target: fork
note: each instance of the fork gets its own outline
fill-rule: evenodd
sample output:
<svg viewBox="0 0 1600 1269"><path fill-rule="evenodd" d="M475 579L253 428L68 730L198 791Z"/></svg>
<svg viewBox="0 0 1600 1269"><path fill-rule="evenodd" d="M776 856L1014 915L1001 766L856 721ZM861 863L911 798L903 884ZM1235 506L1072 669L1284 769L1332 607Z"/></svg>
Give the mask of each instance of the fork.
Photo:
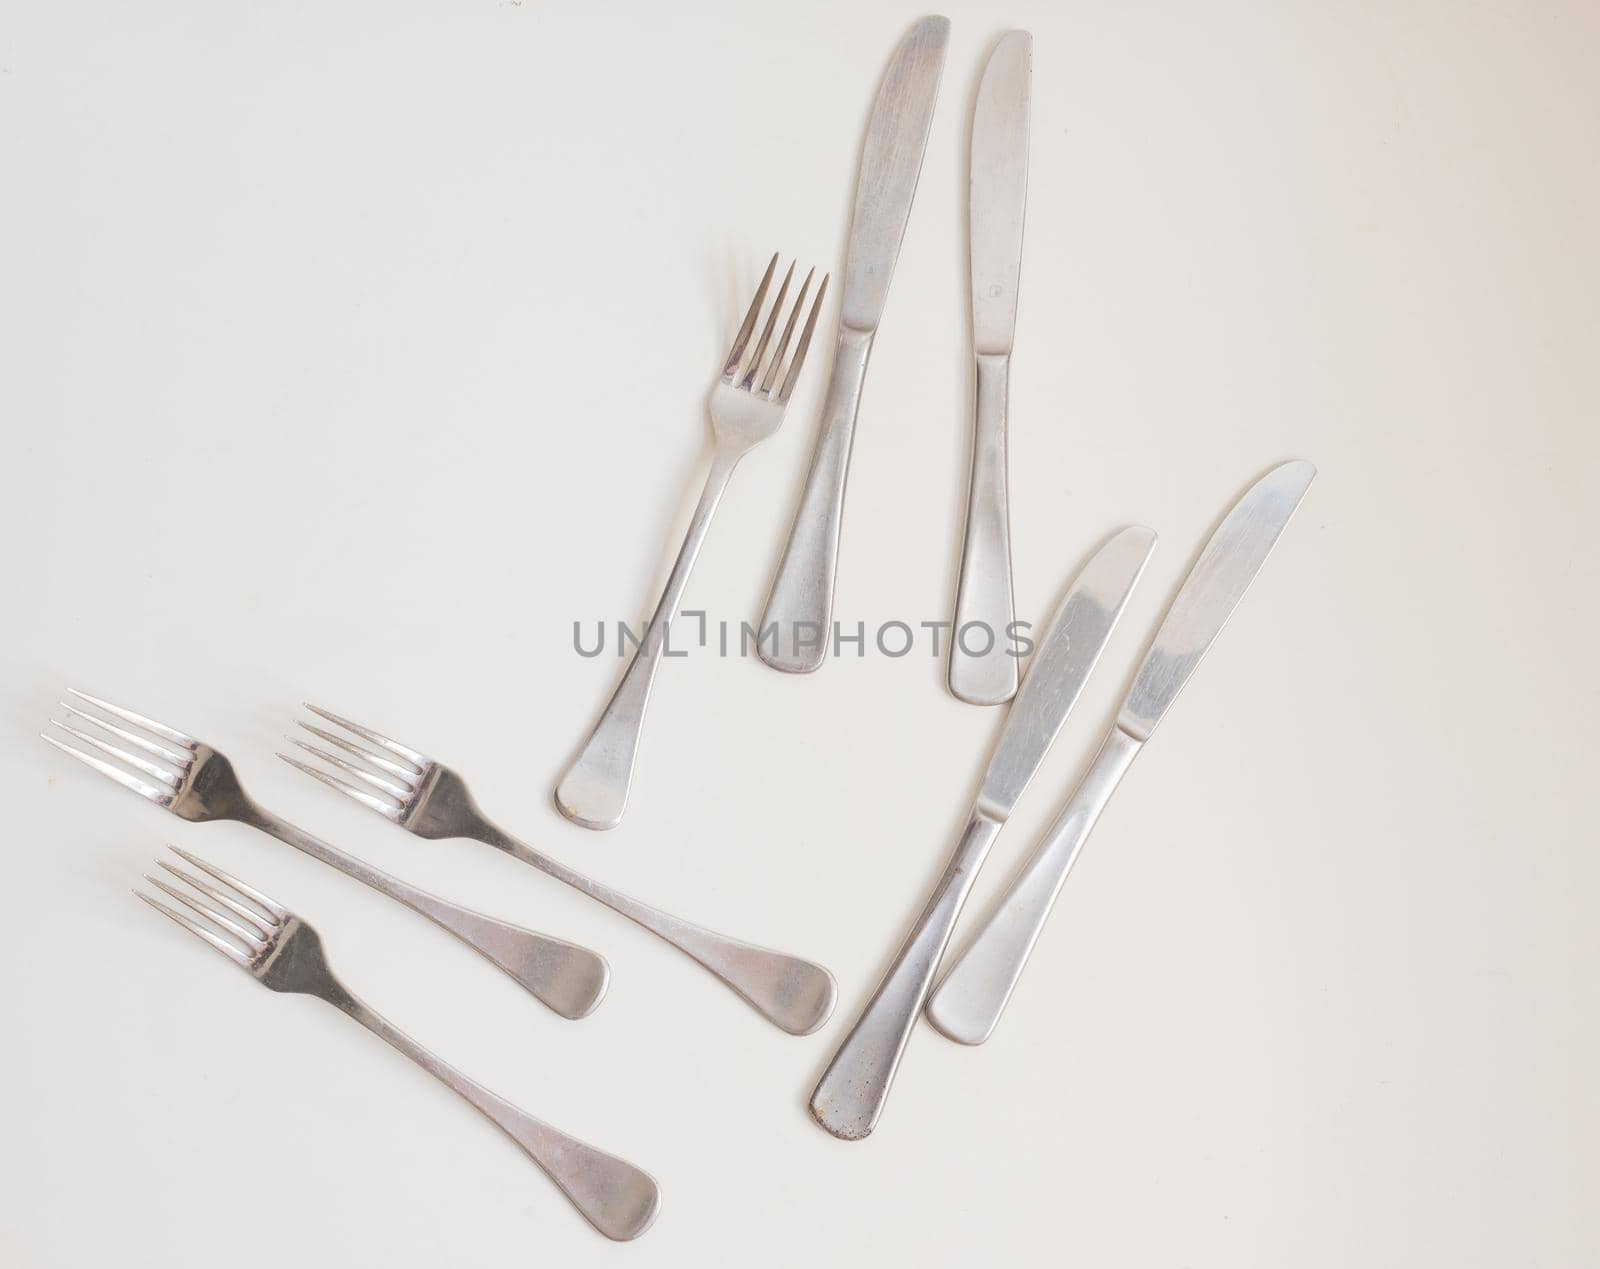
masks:
<svg viewBox="0 0 1600 1269"><path fill-rule="evenodd" d="M331 971L317 929L294 913L220 869L173 846L176 855L209 877L211 881L158 858L158 866L190 888L184 891L149 873L144 880L203 919L206 924L137 889L135 895L209 944L274 992L317 996L363 1025L452 1089L501 1129L550 1177L589 1222L608 1238L624 1242L645 1232L660 1207L658 1188L652 1177L636 1167L558 1131L489 1091L434 1055L350 993Z"/></svg>
<svg viewBox="0 0 1600 1269"><path fill-rule="evenodd" d="M609 967L604 958L587 949L479 914L422 891L341 851L261 808L246 793L229 760L217 750L175 729L75 689L68 689L72 695L157 738L161 743L62 702L68 713L99 730L93 733L51 718L51 724L89 749L43 734L42 739L161 807L190 822L230 820L256 828L410 907L479 952L560 1016L571 1019L583 1018L597 1006L609 982ZM92 753L105 754L141 774L135 775Z"/></svg>
<svg viewBox="0 0 1600 1269"><path fill-rule="evenodd" d="M553 794L557 807L569 820L596 831L615 827L622 818L631 785L646 706L672 620L718 504L743 454L778 431L810 344L828 282L825 276L807 317L793 357L784 372L785 357L815 271L807 275L763 375L763 363L794 273L791 263L753 353L744 357L779 259L773 255L711 393L708 406L714 434L713 460L688 530L665 587L627 669L580 752L562 776Z"/></svg>
<svg viewBox="0 0 1600 1269"><path fill-rule="evenodd" d="M828 970L807 961L733 940L659 911L588 878L505 833L480 810L462 777L449 767L386 736L308 703L305 708L348 734L343 736L301 720L300 727L348 757L295 737L292 742L332 768L326 771L286 754L277 755L291 765L361 803L423 839L467 838L492 846L569 885L653 932L712 972L772 1022L790 1034L808 1035L828 1019L836 999L836 985Z"/></svg>

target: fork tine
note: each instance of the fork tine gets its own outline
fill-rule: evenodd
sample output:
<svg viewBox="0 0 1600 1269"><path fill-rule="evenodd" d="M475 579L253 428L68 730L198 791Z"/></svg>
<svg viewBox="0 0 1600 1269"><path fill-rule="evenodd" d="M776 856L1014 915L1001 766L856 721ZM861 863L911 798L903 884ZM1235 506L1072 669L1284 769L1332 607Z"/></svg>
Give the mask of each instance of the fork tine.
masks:
<svg viewBox="0 0 1600 1269"><path fill-rule="evenodd" d="M309 703L305 703L305 707L317 715L375 743L406 760L419 768L429 762L425 756L394 741L376 732Z"/></svg>
<svg viewBox="0 0 1600 1269"><path fill-rule="evenodd" d="M193 738L144 716L72 688L68 688L69 693L125 720L192 750L197 748L199 742Z"/></svg>
<svg viewBox="0 0 1600 1269"><path fill-rule="evenodd" d="M67 702L61 702L61 706L70 713L105 731L109 732L150 753L184 769L194 761L193 752L178 752L119 727L103 719L79 709Z"/></svg>
<svg viewBox="0 0 1600 1269"><path fill-rule="evenodd" d="M394 821L399 822L400 810L383 799L358 788L341 779L280 752L276 756L302 772L349 796Z"/></svg>
<svg viewBox="0 0 1600 1269"><path fill-rule="evenodd" d="M61 751L74 757L120 784L164 808L170 807L173 798L170 793L151 785L100 759L62 742L45 733L41 733L41 738Z"/></svg>
<svg viewBox="0 0 1600 1269"><path fill-rule="evenodd" d="M207 920L212 922L232 936L238 939L253 952L258 955L267 950L270 945L238 922L156 877L146 874L145 880ZM192 884L193 880L179 871L179 875ZM162 866L171 868L163 862Z"/></svg>
<svg viewBox="0 0 1600 1269"><path fill-rule="evenodd" d="M787 403L795 385L810 344L829 281L829 276L825 275L812 306L802 333L800 341L778 396L780 402Z"/></svg>
<svg viewBox="0 0 1600 1269"><path fill-rule="evenodd" d="M772 388L780 371L796 325L814 276L814 267L806 276L784 328L782 335L760 386L760 393L769 399L772 395Z"/></svg>
<svg viewBox="0 0 1600 1269"><path fill-rule="evenodd" d="M133 890L133 894L172 920L202 939L242 968L249 970L251 965L250 958L232 944L185 916L138 890Z"/></svg>
<svg viewBox="0 0 1600 1269"><path fill-rule="evenodd" d="M298 725L315 736L348 752L380 769L396 776L410 791L418 774L409 768L374 754L350 741L303 721L296 720Z"/></svg>
<svg viewBox="0 0 1600 1269"><path fill-rule="evenodd" d="M750 361L748 370L740 384L741 389L749 390L753 385L759 372L792 280L795 265L792 261L786 274Z"/></svg>
<svg viewBox="0 0 1600 1269"><path fill-rule="evenodd" d="M292 743L323 760L399 800L404 801L409 795L411 791L409 787L403 787L359 767L345 759L309 743L289 736Z"/></svg>
<svg viewBox="0 0 1600 1269"><path fill-rule="evenodd" d="M272 936L273 922L215 887L203 879L178 868L161 858L158 865L193 888L220 903L248 923L256 933L251 937L268 940Z"/></svg>
<svg viewBox="0 0 1600 1269"><path fill-rule="evenodd" d="M749 339L754 329L761 307L779 258L778 253L774 253L758 288L751 306L737 334L724 366L723 379L731 383L736 375Z"/></svg>
<svg viewBox="0 0 1600 1269"><path fill-rule="evenodd" d="M169 846L173 853L248 899L280 924L291 917L289 910L248 885L217 867L175 846Z"/></svg>
<svg viewBox="0 0 1600 1269"><path fill-rule="evenodd" d="M50 719L49 723L79 740L165 784L175 792L182 781L178 776L157 765L109 744L90 734L55 719Z"/></svg>

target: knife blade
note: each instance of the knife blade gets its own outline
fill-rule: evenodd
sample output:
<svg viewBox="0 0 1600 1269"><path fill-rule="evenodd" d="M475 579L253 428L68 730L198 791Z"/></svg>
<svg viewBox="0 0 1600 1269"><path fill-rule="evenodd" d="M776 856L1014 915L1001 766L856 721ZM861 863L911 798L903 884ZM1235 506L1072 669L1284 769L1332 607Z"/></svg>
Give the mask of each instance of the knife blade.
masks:
<svg viewBox="0 0 1600 1269"><path fill-rule="evenodd" d="M927 1015L936 1028L959 1043L980 1044L990 1036L1007 1004L1072 865L1115 788L1232 614L1309 488L1316 468L1307 461L1282 464L1257 481L1238 501L1209 540L1169 608L1090 769L1012 885L928 1001Z"/></svg>
<svg viewBox="0 0 1600 1269"><path fill-rule="evenodd" d="M1012 351L1019 282L1028 171L1032 38L1027 31L1011 31L998 42L987 63L974 107L970 161L970 256L974 344L977 354L1006 354Z"/></svg>
<svg viewBox="0 0 1600 1269"><path fill-rule="evenodd" d="M1086 565L1049 623L1001 730L976 801L985 814L1002 822L1007 819L1058 735L1100 655L1157 539L1153 531L1139 525L1124 529L1107 542Z"/></svg>
<svg viewBox="0 0 1600 1269"><path fill-rule="evenodd" d="M916 21L899 43L880 86L871 114L861 158L847 254L841 314L842 324L864 331L874 331L880 322L916 189L932 120L950 28L949 19L933 15Z"/></svg>
<svg viewBox="0 0 1600 1269"><path fill-rule="evenodd" d="M871 345L881 320L919 176L938 91L949 32L949 19L935 16L916 21L901 40L882 81L871 114L861 158L848 245L836 349L809 473L761 621L761 629L775 628L776 637L758 639L758 653L771 667L793 673L819 669L830 642L832 604L849 459Z"/></svg>
<svg viewBox="0 0 1600 1269"><path fill-rule="evenodd" d="M831 1134L852 1141L872 1133L956 920L991 844L1049 749L1093 669L1155 544L1155 533L1139 526L1118 533L1095 554L1064 598L1039 647L1001 733L964 832L930 900L881 983L815 1088L810 1104L814 1118Z"/></svg>
<svg viewBox="0 0 1600 1269"><path fill-rule="evenodd" d="M1027 179L1032 37L1025 31L1011 31L1000 40L988 59L974 106L970 161L970 271L973 339L976 364L973 443L963 545L947 675L951 694L968 703L994 706L1012 698L1018 687L1017 663L1003 645L1014 619L1007 479L1007 426L1009 374L1019 285Z"/></svg>
<svg viewBox="0 0 1600 1269"><path fill-rule="evenodd" d="M1119 713L1117 725L1140 740L1148 740L1245 593L1307 491L1317 469L1309 462L1296 461L1283 464L1262 478L1238 502L1212 536L1168 610Z"/></svg>

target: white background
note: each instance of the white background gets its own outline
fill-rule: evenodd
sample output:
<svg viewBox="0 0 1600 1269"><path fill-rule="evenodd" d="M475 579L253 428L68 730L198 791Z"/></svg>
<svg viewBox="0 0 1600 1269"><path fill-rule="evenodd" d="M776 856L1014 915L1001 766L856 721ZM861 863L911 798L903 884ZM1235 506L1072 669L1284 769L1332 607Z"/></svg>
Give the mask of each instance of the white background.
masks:
<svg viewBox="0 0 1600 1269"><path fill-rule="evenodd" d="M804 1101L941 866L1001 719L948 697L931 656L845 658L806 678L702 654L667 665L657 688L627 822L603 837L564 823L548 794L617 672L572 652L572 621L641 617L677 543L707 444L703 394L771 251L840 269L859 144L879 73L916 9L874 4L12 4L0 16L0 418L3 422L5 846L0 1251L11 1265L737 1265L1059 1263L1099 1266L1577 1266L1600 1258L1593 836L1597 265L1597 10L1586 3L945 4L954 31L919 191L869 374L851 478L836 615L848 623L945 618L953 590L970 420L964 222L967 117L985 50L1012 24L1036 34L1028 227L1012 393L1014 566L1020 616L1039 619L1092 548L1121 524L1149 523L1163 541L1101 667L979 881L980 913L1085 764L1156 619L1214 521L1253 477L1287 456L1315 459L1322 475L1247 600L1102 821L993 1042L969 1051L919 1029L877 1135L845 1145L810 1123ZM506 1140L399 1057L315 1001L270 996L128 895L166 840L234 870L317 923L345 980L418 1038L516 1102L652 1170L665 1196L657 1227L628 1248L606 1244ZM416 883L604 951L615 985L595 1017L566 1024L424 921L247 829L167 818L34 739L68 683L145 711L222 747L264 803ZM622 920L480 846L416 841L273 760L304 698L378 726L462 769L492 813L557 855L678 914L827 963L842 989L835 1020L808 1040L779 1034L693 965ZM757 616L811 448L825 340L779 434L740 469L691 584L688 605L736 623Z"/></svg>

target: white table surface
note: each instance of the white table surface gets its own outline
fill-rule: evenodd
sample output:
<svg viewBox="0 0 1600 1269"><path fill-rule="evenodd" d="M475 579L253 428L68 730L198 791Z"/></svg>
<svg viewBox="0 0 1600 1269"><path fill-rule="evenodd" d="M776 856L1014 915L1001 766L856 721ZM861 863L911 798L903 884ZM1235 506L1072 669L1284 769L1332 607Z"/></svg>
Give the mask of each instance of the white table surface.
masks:
<svg viewBox="0 0 1600 1269"><path fill-rule="evenodd" d="M1001 717L952 700L931 655L846 657L803 679L703 653L670 664L658 684L627 822L603 837L565 824L548 794L616 672L572 651L572 622L640 618L677 543L706 444L703 393L771 251L840 268L860 137L879 73L914 9L878 4L52 5L34 0L0 14L0 213L6 730L0 1259L18 1266L515 1265L1579 1266L1600 1256L1594 816L1596 348L1600 10L1586 4L960 4L918 196L869 375L849 493L836 616L850 624L949 617L970 424L963 214L967 117L985 49L1010 24L1036 34L1029 216L1012 393L1012 507L1019 614L1037 620L1096 543L1124 523L1151 524L1163 542L1101 667L979 881L981 913L1083 768L1155 620L1217 516L1256 475L1283 457L1312 457L1322 474L1253 591L1102 820L993 1042L968 1051L919 1028L876 1136L846 1145L817 1130L804 1103L950 847ZM312 918L345 979L404 1028L510 1098L655 1172L665 1197L657 1227L626 1249L596 1236L512 1146L409 1064L314 1001L269 996L128 895L164 841L201 852ZM482 847L415 841L273 761L302 698L349 713L460 767L491 810L553 853L670 910L828 964L842 989L835 1020L810 1039L785 1037L649 935ZM265 803L421 885L603 950L615 984L592 1019L566 1024L412 914L247 829L166 818L33 738L69 683L146 711L224 748ZM826 345L779 435L740 469L691 584L689 605L734 623L757 616L809 455Z"/></svg>

